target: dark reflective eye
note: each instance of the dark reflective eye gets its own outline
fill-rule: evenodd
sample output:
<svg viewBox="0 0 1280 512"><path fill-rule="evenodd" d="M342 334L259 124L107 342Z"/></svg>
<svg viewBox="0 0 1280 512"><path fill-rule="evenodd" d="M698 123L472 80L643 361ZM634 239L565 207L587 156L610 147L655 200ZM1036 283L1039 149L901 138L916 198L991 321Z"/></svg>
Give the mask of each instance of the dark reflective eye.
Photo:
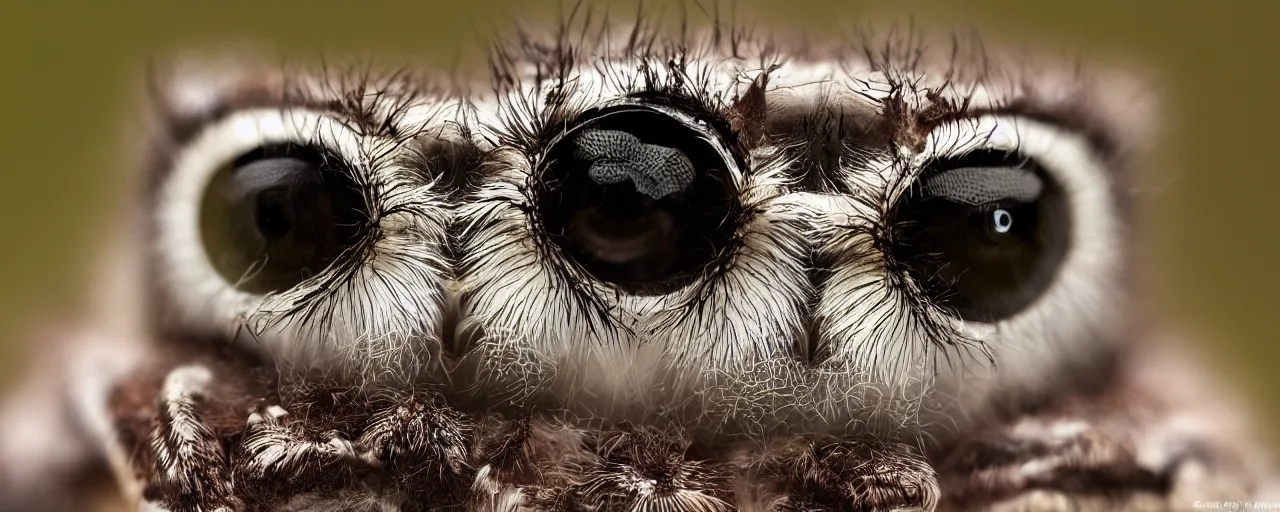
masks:
<svg viewBox="0 0 1280 512"><path fill-rule="evenodd" d="M586 113L571 128L550 145L540 169L539 217L554 242L594 277L636 294L666 293L691 281L728 246L733 234L736 204L728 172L736 163L712 129L674 112L652 106L628 105Z"/></svg>
<svg viewBox="0 0 1280 512"><path fill-rule="evenodd" d="M201 234L205 249L216 270L239 290L257 294L286 290L322 270L356 240L366 217L362 195L350 178L350 172L341 158L325 150L296 144L280 144L262 147L240 157L214 175L205 193L201 214Z"/></svg>
<svg viewBox="0 0 1280 512"><path fill-rule="evenodd" d="M991 322L1012 316L1036 300L1052 281L1067 250L1069 239L1069 213L1062 189L1033 162L1012 153L985 150L931 162L908 193L899 200L892 214L892 256L936 303L952 308L965 320Z"/></svg>

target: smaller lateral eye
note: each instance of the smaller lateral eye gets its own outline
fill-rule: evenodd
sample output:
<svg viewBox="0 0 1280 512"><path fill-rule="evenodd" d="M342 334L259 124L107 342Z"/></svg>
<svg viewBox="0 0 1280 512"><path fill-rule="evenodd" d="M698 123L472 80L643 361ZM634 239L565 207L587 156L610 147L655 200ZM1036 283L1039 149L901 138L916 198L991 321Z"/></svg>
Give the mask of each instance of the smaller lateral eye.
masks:
<svg viewBox="0 0 1280 512"><path fill-rule="evenodd" d="M326 150L304 145L286 143L263 146L241 156L215 173L205 193L201 206L201 237L205 252L220 275L240 291L259 294L286 290L324 269L357 240L366 215L363 197L351 178L350 170L341 158Z"/></svg>
<svg viewBox="0 0 1280 512"><path fill-rule="evenodd" d="M939 158L928 163L910 190L899 199L891 214L891 248L893 257L936 304L953 309L964 320L990 322L1010 317L1036 301L1052 282L1067 251L1070 232L1069 212L1062 188L1034 162L1010 151L980 150L955 157Z"/></svg>

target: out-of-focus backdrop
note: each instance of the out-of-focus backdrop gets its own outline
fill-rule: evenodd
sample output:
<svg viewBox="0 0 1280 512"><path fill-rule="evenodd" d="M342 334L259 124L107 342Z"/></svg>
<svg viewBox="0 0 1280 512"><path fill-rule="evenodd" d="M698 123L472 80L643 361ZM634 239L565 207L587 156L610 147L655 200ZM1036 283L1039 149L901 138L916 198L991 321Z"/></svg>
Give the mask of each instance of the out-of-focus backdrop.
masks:
<svg viewBox="0 0 1280 512"><path fill-rule="evenodd" d="M1001 42L1027 41L1046 48L1073 48L1085 60L1099 56L1143 63L1155 69L1165 95L1164 136L1145 189L1153 219L1149 271L1159 312L1198 333L1211 349L1216 363L1239 384L1273 425L1280 419L1280 268L1280 171L1275 164L1280 140L1280 96L1276 61L1280 56L1280 4L1249 2L1073 0L1069 2L983 1L722 1L719 8L762 27L801 29L812 37L839 36L844 29L878 20L914 18L919 25L973 27ZM257 1L182 2L135 0L128 2L4 2L0 7L0 227L0 383L7 383L32 350L15 341L39 322L55 320L81 303L99 239L117 219L108 215L128 199L117 193L128 155L123 153L138 124L131 109L146 59L186 48L245 42L301 57L360 54L448 69L460 64L482 65L482 39L518 19L549 19L573 1L519 1L279 2ZM647 9L700 11L717 0L687 0L681 3L647 1ZM611 2L619 18L632 15L637 4Z"/></svg>

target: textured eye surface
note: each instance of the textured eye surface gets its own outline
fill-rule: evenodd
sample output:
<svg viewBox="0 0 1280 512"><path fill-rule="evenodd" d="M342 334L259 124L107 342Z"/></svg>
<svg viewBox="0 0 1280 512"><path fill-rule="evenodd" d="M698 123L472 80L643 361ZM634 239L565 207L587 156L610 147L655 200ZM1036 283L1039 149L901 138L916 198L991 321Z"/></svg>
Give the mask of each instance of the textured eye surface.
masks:
<svg viewBox="0 0 1280 512"><path fill-rule="evenodd" d="M732 188L726 177L733 160L711 129L675 111L651 106L628 105L584 113L577 123L550 145L541 172L543 178L539 214L550 236L580 265L596 278L635 293L662 293L687 283L727 245L733 229L728 213L733 209Z"/></svg>
<svg viewBox="0 0 1280 512"><path fill-rule="evenodd" d="M926 164L915 184L899 200L892 214L892 255L935 303L955 310L963 319L975 321L996 321L1012 316L1036 300L1051 283L1067 251L1070 231L1068 209L1060 186L1035 163L1013 152L994 150L978 150L961 155L937 159Z"/></svg>
<svg viewBox="0 0 1280 512"><path fill-rule="evenodd" d="M351 172L336 155L315 147L293 144L276 144L262 147L241 156L213 176L202 202L201 213L201 237L210 260L220 275L241 291L262 294L288 289L321 271L336 259L343 250L358 240L360 224L367 218L362 196L350 178Z"/></svg>

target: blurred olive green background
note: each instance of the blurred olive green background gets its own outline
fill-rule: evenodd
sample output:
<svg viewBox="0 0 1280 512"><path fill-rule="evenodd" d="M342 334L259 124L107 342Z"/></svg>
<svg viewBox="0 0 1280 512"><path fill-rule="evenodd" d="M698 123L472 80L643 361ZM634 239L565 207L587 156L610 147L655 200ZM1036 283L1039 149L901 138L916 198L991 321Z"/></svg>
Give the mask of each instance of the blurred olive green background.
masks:
<svg viewBox="0 0 1280 512"><path fill-rule="evenodd" d="M140 1L80 3L7 0L0 5L0 131L0 227L0 382L22 363L24 352L14 341L34 323L68 311L81 302L96 243L113 218L103 214L128 199L112 193L123 175L124 147L136 126L131 107L145 58L227 42L254 42L273 50L302 55L380 55L445 68L477 59L482 37L519 19L549 19L562 4L558 2L475 1L457 2L203 2ZM1262 2L1118 2L1114 0L921 2L768 2L741 0L736 5L740 17L760 25L797 28L817 37L874 19L913 17L924 24L974 26L998 39L1077 48L1078 54L1128 57L1156 68L1166 95L1166 134L1146 190L1155 219L1151 271L1162 313L1203 334L1220 364L1273 420L1280 419L1280 338L1277 331L1280 284L1279 173L1274 164L1280 141L1279 7ZM625 19L636 6L633 1L614 8ZM689 0L683 8L697 12L697 3Z"/></svg>

